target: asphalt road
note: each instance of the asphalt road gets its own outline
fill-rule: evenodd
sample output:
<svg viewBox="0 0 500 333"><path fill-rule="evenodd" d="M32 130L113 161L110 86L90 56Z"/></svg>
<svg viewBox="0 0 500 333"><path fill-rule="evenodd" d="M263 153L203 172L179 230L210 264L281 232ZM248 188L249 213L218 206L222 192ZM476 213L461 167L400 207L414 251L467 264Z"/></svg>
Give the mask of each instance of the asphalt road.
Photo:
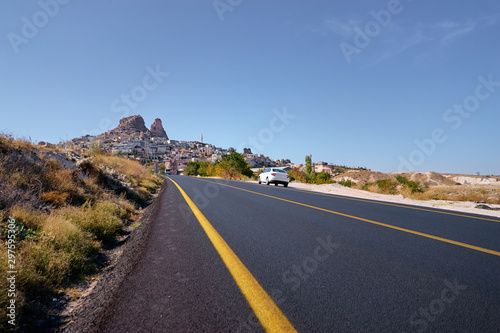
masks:
<svg viewBox="0 0 500 333"><path fill-rule="evenodd" d="M172 175L173 180L183 189L217 232L297 331L302 332L500 332L500 219L417 207L391 204L294 190L289 188ZM255 315L255 305L249 303L235 280L240 274L232 274L174 183L168 179L169 184L143 253L138 263L126 279L96 330L106 332L257 332L265 330Z"/></svg>

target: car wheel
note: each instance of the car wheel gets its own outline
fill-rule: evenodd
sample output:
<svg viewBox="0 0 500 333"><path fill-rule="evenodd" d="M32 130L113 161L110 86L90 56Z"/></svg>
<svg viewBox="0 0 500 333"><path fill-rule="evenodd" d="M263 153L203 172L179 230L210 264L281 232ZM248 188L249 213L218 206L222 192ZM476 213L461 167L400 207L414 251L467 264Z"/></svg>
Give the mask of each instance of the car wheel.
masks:
<svg viewBox="0 0 500 333"><path fill-rule="evenodd" d="M287 187L288 185L288 183L286 183L285 182L284 187Z"/></svg>
<svg viewBox="0 0 500 333"><path fill-rule="evenodd" d="M261 184L261 180L259 176L258 180L258 184Z"/></svg>
<svg viewBox="0 0 500 333"><path fill-rule="evenodd" d="M266 178L266 185L269 185L270 184L269 179L270 178Z"/></svg>
<svg viewBox="0 0 500 333"><path fill-rule="evenodd" d="M275 183L275 186L278 186L278 183Z"/></svg>

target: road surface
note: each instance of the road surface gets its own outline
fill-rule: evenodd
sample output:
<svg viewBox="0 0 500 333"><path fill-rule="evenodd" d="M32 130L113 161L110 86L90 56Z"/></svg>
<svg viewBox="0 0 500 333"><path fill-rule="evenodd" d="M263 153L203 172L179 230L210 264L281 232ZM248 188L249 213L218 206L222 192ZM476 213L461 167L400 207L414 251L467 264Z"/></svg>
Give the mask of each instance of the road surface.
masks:
<svg viewBox="0 0 500 333"><path fill-rule="evenodd" d="M261 332L265 331L336 332L500 332L500 219L454 212L351 198L296 190L289 188L179 176L170 176L157 218L153 223L146 247L133 271L128 275L96 330L107 332ZM194 214L179 187L201 212Z"/></svg>

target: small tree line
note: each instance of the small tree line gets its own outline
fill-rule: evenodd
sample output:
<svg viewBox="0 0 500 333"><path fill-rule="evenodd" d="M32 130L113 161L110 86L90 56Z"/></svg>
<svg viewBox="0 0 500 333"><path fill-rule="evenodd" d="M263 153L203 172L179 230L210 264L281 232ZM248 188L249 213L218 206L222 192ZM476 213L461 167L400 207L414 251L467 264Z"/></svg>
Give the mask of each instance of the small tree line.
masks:
<svg viewBox="0 0 500 333"><path fill-rule="evenodd" d="M333 182L329 173L325 172L315 172L313 168L312 161L312 155L307 155L305 158L305 171L303 171L299 168L295 168L288 172L290 177L290 181L295 181L293 180L299 181L304 183L319 184L328 184Z"/></svg>
<svg viewBox="0 0 500 333"><path fill-rule="evenodd" d="M188 162L184 171L184 174L192 176L204 176L202 177L218 176L222 178L231 180L234 179L241 179L245 177L252 177L253 173L250 168L250 165L246 162L244 156L232 150L231 154L222 156L221 160L211 163L207 161L195 162Z"/></svg>

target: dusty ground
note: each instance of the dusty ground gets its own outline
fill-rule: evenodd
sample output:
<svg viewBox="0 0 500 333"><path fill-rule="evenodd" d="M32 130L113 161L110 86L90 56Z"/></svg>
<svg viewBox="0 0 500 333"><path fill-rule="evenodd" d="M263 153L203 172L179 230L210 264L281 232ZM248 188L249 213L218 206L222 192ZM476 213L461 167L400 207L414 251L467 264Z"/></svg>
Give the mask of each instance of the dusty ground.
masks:
<svg viewBox="0 0 500 333"><path fill-rule="evenodd" d="M415 200L407 198L401 195L391 195L379 194L361 190L345 187L339 184L322 184L324 185L306 184L293 182L289 184L289 188L307 190L325 193L374 200L420 206L425 207L430 207L468 213L479 214L496 217L500 217L500 210L490 210L474 208L480 204L473 202L438 200ZM487 206L500 209L500 205L488 204Z"/></svg>

